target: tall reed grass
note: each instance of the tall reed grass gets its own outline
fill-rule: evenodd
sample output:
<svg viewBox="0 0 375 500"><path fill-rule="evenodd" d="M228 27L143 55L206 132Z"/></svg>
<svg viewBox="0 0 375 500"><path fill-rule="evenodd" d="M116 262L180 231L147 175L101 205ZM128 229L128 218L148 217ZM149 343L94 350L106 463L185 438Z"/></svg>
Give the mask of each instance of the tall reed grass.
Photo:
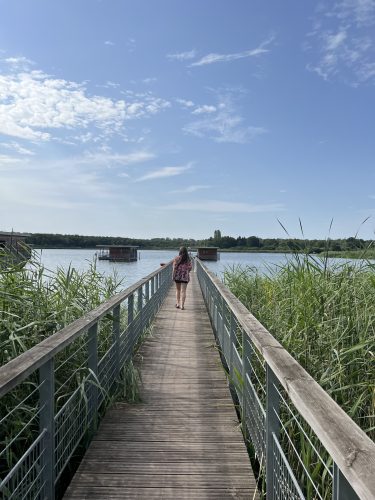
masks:
<svg viewBox="0 0 375 500"><path fill-rule="evenodd" d="M59 268L55 271L46 270L40 262L33 260L26 265L7 259L0 263L0 366L6 363L93 309L116 293L122 282L115 276L104 276L97 271L94 260L86 271L79 271L73 267ZM22 455L38 433L38 389L39 383L37 373L33 373L21 384L0 399L0 478L4 477L9 470ZM87 379L88 374L87 361L87 343L88 337L85 333L68 346L55 357L55 410L58 411L76 389L82 385L81 397L83 405L86 401ZM112 318L102 318L98 337L99 357L105 353L111 343L112 329ZM103 408L111 402L114 396L105 394L105 401ZM128 392L137 390L131 384L132 380L128 383ZM131 366L128 371L132 375ZM11 412L11 418L6 416Z"/></svg>
<svg viewBox="0 0 375 500"><path fill-rule="evenodd" d="M26 266L19 264L13 264L6 266L0 266L0 365L4 364L49 336L96 307L102 302L112 296L118 289L122 282L115 276L105 276L97 271L95 261L91 262L88 271L79 271L72 267L65 268L59 268L55 271L47 270L38 260L33 260Z"/></svg>
<svg viewBox="0 0 375 500"><path fill-rule="evenodd" d="M374 441L375 435L375 265L367 261L352 263L337 263L326 258L320 259L307 255L297 254L282 267L269 268L267 274L260 274L256 269L249 267L233 267L225 271L224 280L231 290L257 318L280 342L290 353Z"/></svg>

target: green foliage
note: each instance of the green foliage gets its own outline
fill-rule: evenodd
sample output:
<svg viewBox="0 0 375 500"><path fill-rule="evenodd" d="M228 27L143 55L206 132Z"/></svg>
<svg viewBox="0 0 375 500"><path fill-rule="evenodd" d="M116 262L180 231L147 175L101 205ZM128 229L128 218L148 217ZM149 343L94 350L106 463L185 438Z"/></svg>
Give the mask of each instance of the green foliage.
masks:
<svg viewBox="0 0 375 500"><path fill-rule="evenodd" d="M283 239L279 238L267 238L263 239L253 235L248 237L242 236L234 237L222 235L221 230L216 229L213 237L200 240L181 238L164 238L140 239L117 237L87 236L52 234L32 234L28 239L28 243L40 248L94 248L98 245L135 245L142 249L177 249L182 246L194 248L198 246L216 246L223 250L234 251L277 252L285 253L298 252L305 252L313 254L318 254L324 252L339 252L335 255L356 258L360 258L364 251L367 258L375 258L375 251L372 247L373 242L353 237L335 240L330 239L322 240L315 239L311 240L290 238Z"/></svg>

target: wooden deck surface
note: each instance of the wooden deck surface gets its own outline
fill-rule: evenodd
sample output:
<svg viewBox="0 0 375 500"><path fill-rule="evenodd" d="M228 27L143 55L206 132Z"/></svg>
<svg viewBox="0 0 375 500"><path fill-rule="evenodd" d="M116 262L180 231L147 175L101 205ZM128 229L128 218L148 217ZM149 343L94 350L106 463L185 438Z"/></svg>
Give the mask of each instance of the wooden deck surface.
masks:
<svg viewBox="0 0 375 500"><path fill-rule="evenodd" d="M65 495L65 500L76 499L207 499L250 499L254 497L255 483L224 372L215 345L213 333L196 276L193 272L184 311L175 308L174 288L170 291L155 321L152 335L142 347L142 404L117 403L106 415Z"/></svg>

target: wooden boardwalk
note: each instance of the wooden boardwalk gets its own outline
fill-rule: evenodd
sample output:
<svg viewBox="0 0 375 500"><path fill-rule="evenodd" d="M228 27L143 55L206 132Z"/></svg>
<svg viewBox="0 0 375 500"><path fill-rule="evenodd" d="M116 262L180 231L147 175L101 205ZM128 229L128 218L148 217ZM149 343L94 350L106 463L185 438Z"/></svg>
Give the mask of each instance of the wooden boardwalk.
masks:
<svg viewBox="0 0 375 500"><path fill-rule="evenodd" d="M195 499L252 499L256 490L255 482L231 397L215 344L212 330L196 275L192 272L192 280L188 287L186 309L182 311L175 308L174 288L170 291L155 321L152 335L142 347L142 404L117 403L106 415L65 495L64 499L182 499L186 498Z"/></svg>

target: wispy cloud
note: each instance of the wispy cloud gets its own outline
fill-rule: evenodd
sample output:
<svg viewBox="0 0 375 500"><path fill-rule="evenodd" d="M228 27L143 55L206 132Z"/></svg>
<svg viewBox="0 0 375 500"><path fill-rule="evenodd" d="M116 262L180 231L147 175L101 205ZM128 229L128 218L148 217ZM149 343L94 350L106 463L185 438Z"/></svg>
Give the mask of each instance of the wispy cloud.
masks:
<svg viewBox="0 0 375 500"><path fill-rule="evenodd" d="M31 156L35 155L35 152L20 145L19 143L15 142L12 142L8 143L1 143L1 147L11 150L19 154L24 155Z"/></svg>
<svg viewBox="0 0 375 500"><path fill-rule="evenodd" d="M269 52L269 48L266 47L273 41L273 38L270 38L258 46L257 48L235 53L225 54L211 53L194 62L190 65L191 67L198 66L202 66L215 63L222 62L229 62L240 59L258 56L265 53Z"/></svg>
<svg viewBox="0 0 375 500"><path fill-rule="evenodd" d="M196 56L196 52L193 48L193 50L177 53L172 54L168 54L167 57L168 59L173 60L184 61L194 59Z"/></svg>
<svg viewBox="0 0 375 500"><path fill-rule="evenodd" d="M199 114L205 114L212 113L216 111L216 107L211 105L202 105L204 106L200 106L193 111L192 110L192 114L198 115Z"/></svg>
<svg viewBox="0 0 375 500"><path fill-rule="evenodd" d="M138 151L126 154L120 154L109 152L102 152L98 152L90 153L74 158L71 160L74 165L80 165L86 164L92 166L126 166L141 163L143 163L155 158L155 154L144 151Z"/></svg>
<svg viewBox="0 0 375 500"><path fill-rule="evenodd" d="M147 77L149 78L145 78L142 80L142 84L143 83L147 85L154 83L158 80L157 79L156 77Z"/></svg>
<svg viewBox="0 0 375 500"><path fill-rule="evenodd" d="M215 200L205 200L207 201L195 202L180 202L173 204L167 205L161 208L168 210L173 210L194 211L216 213L250 213L273 212L279 212L285 210L285 206L282 204L253 204L238 202L231 202Z"/></svg>
<svg viewBox="0 0 375 500"><path fill-rule="evenodd" d="M115 43L109 40L106 40L104 43L104 45L109 46L114 46L115 44Z"/></svg>
<svg viewBox="0 0 375 500"><path fill-rule="evenodd" d="M126 46L129 53L131 53L135 51L136 47L136 40L133 38L129 38L126 43Z"/></svg>
<svg viewBox="0 0 375 500"><path fill-rule="evenodd" d="M195 106L193 105L195 105L193 101L184 99L177 98L176 101L177 103L181 105L185 108L190 108Z"/></svg>
<svg viewBox="0 0 375 500"><path fill-rule="evenodd" d="M164 167L157 170L152 171L136 179L136 182L138 182L155 179L170 177L176 176L180 175L184 173L192 167L191 163L184 166L180 166Z"/></svg>
<svg viewBox="0 0 375 500"><path fill-rule="evenodd" d="M307 63L307 69L317 74L325 80L339 79L353 86L357 86L366 82L375 82L375 39L374 35L375 19L375 0L341 0L331 4L320 4L317 11L313 29L308 35L307 49L315 60Z"/></svg>
<svg viewBox="0 0 375 500"><path fill-rule="evenodd" d="M187 133L201 138L208 137L216 142L222 143L226 142L230 142L242 144L250 142L258 136L268 132L264 127L256 126L249 126L244 123L244 119L236 110L231 96L228 93L225 97L221 96L217 107L216 108L217 112L212 111L201 118L188 124L183 127L183 131Z"/></svg>
<svg viewBox="0 0 375 500"><path fill-rule="evenodd" d="M212 185L192 185L183 189L173 190L169 192L172 194L177 194L192 193L200 190L211 189L212 187Z"/></svg>
<svg viewBox="0 0 375 500"><path fill-rule="evenodd" d="M20 57L8 57L3 60L15 70L26 70L35 65L35 62L23 56L18 56Z"/></svg>

